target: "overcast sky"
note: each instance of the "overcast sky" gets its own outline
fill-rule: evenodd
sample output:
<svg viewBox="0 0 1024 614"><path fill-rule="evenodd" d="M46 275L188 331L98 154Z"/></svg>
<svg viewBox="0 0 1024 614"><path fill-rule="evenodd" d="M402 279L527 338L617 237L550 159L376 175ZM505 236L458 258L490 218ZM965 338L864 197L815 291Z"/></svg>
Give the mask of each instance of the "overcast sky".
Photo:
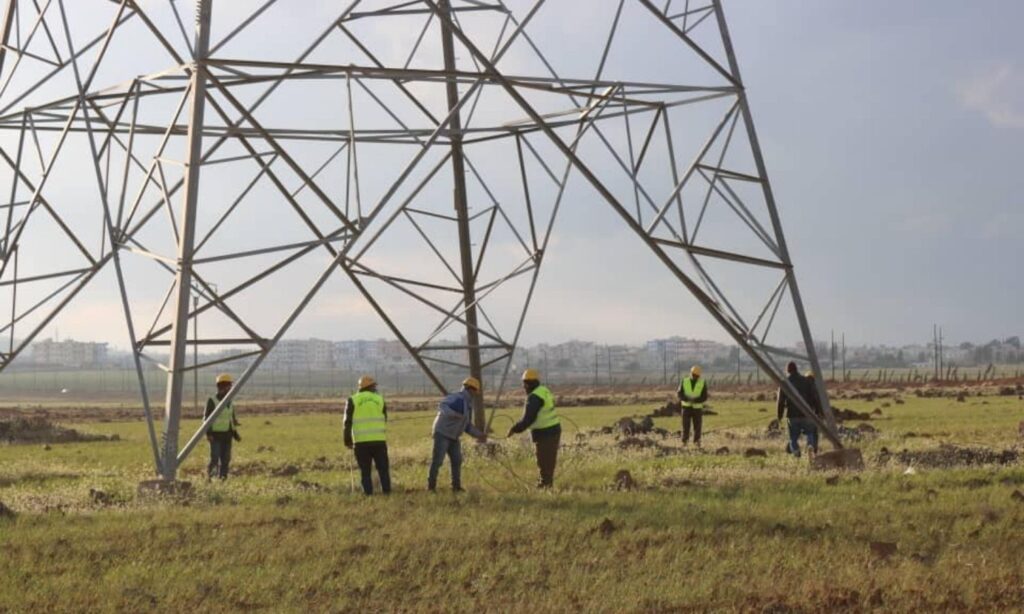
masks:
<svg viewBox="0 0 1024 614"><path fill-rule="evenodd" d="M948 340L980 340L1023 333L1019 311L1024 295L1017 266L1024 256L1020 235L1024 229L1024 177L1019 168L1024 156L1024 44L1019 34L1024 5L1009 0L966 3L949 0L877 2L726 0L725 9L803 297L816 337L827 338L829 330L844 331L850 343L908 343L928 338L933 321L944 326ZM723 340L727 339L641 242L625 230L609 208L582 201L568 203L557 224L522 340L527 344L583 338L606 342L636 342L675 334ZM332 280L288 335L341 339L388 336L387 329L345 279ZM118 301L109 290L87 292L53 323L63 337L108 340L123 347L125 335L117 317ZM608 19L617 3L607 0L608 12L597 11L593 0L548 1L569 16L577 13L579 22L552 21L567 30ZM253 313L273 321L271 301L265 301ZM314 9L334 13L337 3L320 1ZM573 50L554 49L548 55L563 55L572 66ZM390 33L398 41L408 39L408 31ZM372 163L386 173L390 162ZM626 55L622 62L644 60Z"/></svg>

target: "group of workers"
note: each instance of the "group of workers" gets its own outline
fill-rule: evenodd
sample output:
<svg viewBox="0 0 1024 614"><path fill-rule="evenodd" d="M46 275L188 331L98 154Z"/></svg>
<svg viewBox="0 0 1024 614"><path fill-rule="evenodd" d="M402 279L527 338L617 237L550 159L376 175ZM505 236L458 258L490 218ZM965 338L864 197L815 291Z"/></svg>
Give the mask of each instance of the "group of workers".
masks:
<svg viewBox="0 0 1024 614"><path fill-rule="evenodd" d="M358 391L347 399L343 422L343 443L353 451L359 470L363 492L367 495L374 493L373 470L377 472L381 490L385 495L391 491L390 466L387 443L387 413L385 401L373 376L365 375L358 379ZM461 480L462 455L461 436L467 434L483 443L487 441L487 433L473 425L474 410L481 394L481 383L474 377L466 377L459 391L447 395L440 401L432 427L433 446L426 487L431 492L436 491L439 472L447 456L449 461L452 491L463 491ZM529 367L521 376L526 397L522 417L508 429L507 438L530 429L539 473L538 488L553 487L561 436L561 423L552 391L542 384L540 373ZM710 393L700 367L695 365L681 381L677 392L681 408L683 446L688 445L692 434L694 446L701 446L704 406ZM227 479L233 442L241 440L236 427L240 425L231 402L228 402L208 427L207 436L210 446L209 478ZM780 386L777 407L779 421L788 418L789 438L787 452L797 457L801 455L799 438L806 435L808 448L813 453L817 453L818 433L816 424ZM812 374L801 375L796 364L791 361L787 366L788 381L811 409L820 415L821 405ZM217 393L207 401L204 420L208 420L234 384L231 375L223 374L216 377Z"/></svg>

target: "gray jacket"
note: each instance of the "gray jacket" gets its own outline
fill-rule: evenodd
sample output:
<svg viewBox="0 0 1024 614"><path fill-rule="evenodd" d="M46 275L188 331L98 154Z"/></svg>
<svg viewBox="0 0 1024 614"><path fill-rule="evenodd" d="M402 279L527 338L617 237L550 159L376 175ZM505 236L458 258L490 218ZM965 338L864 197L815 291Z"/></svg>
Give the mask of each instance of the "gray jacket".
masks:
<svg viewBox="0 0 1024 614"><path fill-rule="evenodd" d="M462 433L466 432L475 437L481 436L483 432L472 425L473 407L472 395L468 390L464 389L448 395L438 404L438 412L433 424L433 435L441 435L450 439L458 439Z"/></svg>

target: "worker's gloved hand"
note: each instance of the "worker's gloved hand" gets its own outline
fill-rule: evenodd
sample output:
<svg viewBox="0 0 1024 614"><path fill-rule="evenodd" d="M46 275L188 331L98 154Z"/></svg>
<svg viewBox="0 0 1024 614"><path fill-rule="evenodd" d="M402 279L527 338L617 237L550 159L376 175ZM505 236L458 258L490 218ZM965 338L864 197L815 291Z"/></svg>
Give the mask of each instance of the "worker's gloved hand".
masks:
<svg viewBox="0 0 1024 614"><path fill-rule="evenodd" d="M240 435L237 431L233 430L231 432L232 434L232 438L236 441L240 443L242 439Z"/></svg>

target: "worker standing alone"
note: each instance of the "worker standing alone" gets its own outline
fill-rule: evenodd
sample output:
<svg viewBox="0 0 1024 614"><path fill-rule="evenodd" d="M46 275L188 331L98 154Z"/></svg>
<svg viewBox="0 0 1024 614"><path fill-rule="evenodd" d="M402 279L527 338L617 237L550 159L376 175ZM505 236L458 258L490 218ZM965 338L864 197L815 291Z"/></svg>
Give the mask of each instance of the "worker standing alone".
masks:
<svg viewBox="0 0 1024 614"><path fill-rule="evenodd" d="M688 444L692 427L694 445L701 447L703 408L708 396L706 381L702 377L702 371L700 365L695 365L691 368L689 377L683 378L677 393L681 404L682 412L682 441L684 446Z"/></svg>
<svg viewBox="0 0 1024 614"><path fill-rule="evenodd" d="M523 385L527 395L523 415L520 421L510 428L507 434L508 438L529 428L535 447L538 467L540 475L538 488L549 488L553 486L553 482L561 433L560 419L555 409L554 396L546 386L541 385L539 372L534 369L526 369L522 376Z"/></svg>
<svg viewBox="0 0 1024 614"><path fill-rule="evenodd" d="M207 439L210 445L210 461L208 467L208 478L218 477L224 481L228 476L232 445L233 440L241 440L236 428L239 424L232 403L228 402L209 427L206 434ZM204 422L212 415L214 411L233 386L233 377L229 374L221 374L216 377L217 392L215 396L208 399L204 413Z"/></svg>
<svg viewBox="0 0 1024 614"><path fill-rule="evenodd" d="M354 450L355 458L360 470L362 487L365 494L370 496L373 492L372 470L375 465L379 478L382 492L389 495L391 487L387 441L387 417L384 399L378 392L376 383L373 377L365 375L358 379L358 392L349 398L346 405L343 427L344 446Z"/></svg>

